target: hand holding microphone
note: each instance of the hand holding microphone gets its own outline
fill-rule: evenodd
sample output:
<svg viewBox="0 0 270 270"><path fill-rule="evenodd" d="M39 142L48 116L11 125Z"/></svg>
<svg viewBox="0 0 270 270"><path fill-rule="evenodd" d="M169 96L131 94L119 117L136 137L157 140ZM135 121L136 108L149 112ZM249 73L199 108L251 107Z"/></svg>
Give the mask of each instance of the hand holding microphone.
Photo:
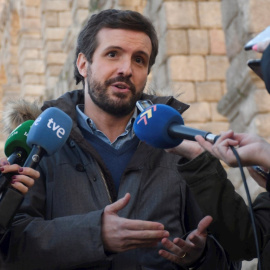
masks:
<svg viewBox="0 0 270 270"><path fill-rule="evenodd" d="M34 179L38 176L35 173L39 174L35 169L41 160L42 157L51 155L60 149L64 144L69 136L72 125L72 121L70 117L62 111L56 108L48 108L33 123L27 136L26 142L28 147L32 148L28 156L23 165L21 173L26 177L32 176ZM7 187L0 201L0 231L5 231L8 227L23 200L22 194L15 190ZM19 165L14 164L5 168L3 172L18 172ZM20 146L24 145L23 143L19 143ZM12 152L17 151L11 150Z"/></svg>
<svg viewBox="0 0 270 270"><path fill-rule="evenodd" d="M5 173L4 177L2 177L0 184L0 193L5 191L8 186L9 186L14 175L11 171L18 170L19 167L23 165L25 161L31 150L31 149L26 142L29 131L34 121L35 120L28 120L19 125L18 127L13 130L7 139L4 148L5 155L7 156L7 160L3 158L0 163L2 171L2 173ZM27 187L19 184L18 182L15 182L17 188L23 193L27 192ZM25 180L28 187L32 185L29 181ZM11 165L13 164L17 164L12 167L8 167L4 165Z"/></svg>

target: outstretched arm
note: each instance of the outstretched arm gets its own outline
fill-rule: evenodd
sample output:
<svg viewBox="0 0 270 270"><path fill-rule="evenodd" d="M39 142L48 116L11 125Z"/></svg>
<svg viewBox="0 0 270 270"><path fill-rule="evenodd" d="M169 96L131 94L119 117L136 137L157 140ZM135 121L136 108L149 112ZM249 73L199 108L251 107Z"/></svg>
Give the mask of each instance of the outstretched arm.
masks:
<svg viewBox="0 0 270 270"><path fill-rule="evenodd" d="M201 146L210 153L217 158L222 160L230 166L234 167L238 165L235 157L230 147L231 146L237 147L237 151L240 157L243 166L259 165L270 169L270 158L269 160L270 152L270 144L268 143L262 138L256 135L249 134L245 133L235 133L232 131L228 131L223 133L214 145L206 141L200 136L195 137Z"/></svg>

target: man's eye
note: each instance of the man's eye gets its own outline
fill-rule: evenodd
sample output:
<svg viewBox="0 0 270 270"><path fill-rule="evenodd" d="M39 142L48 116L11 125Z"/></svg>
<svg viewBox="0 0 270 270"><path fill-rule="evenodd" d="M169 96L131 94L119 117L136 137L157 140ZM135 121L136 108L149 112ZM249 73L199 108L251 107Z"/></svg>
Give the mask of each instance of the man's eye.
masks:
<svg viewBox="0 0 270 270"><path fill-rule="evenodd" d="M144 59L141 57L136 57L135 60L137 63L142 64L144 63Z"/></svg>
<svg viewBox="0 0 270 270"><path fill-rule="evenodd" d="M116 56L116 52L110 52L109 51L108 56L113 58L114 57Z"/></svg>

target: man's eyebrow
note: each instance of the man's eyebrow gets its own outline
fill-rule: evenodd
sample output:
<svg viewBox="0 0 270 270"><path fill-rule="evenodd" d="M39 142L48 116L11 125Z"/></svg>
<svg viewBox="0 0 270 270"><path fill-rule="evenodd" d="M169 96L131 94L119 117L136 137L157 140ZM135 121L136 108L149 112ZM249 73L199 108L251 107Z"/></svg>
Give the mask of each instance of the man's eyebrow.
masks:
<svg viewBox="0 0 270 270"><path fill-rule="evenodd" d="M122 47L118 46L109 46L105 48L104 49L103 51L115 50L119 50L124 51L124 49ZM141 51L136 51L135 54L141 54L148 58L148 59L150 58L149 54L144 51L140 50Z"/></svg>

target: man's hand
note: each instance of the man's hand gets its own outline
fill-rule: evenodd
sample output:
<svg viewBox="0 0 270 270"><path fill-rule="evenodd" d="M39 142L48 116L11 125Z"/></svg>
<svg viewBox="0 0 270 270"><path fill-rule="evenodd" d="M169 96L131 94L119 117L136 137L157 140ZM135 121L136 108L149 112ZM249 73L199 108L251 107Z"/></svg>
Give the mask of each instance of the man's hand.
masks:
<svg viewBox="0 0 270 270"><path fill-rule="evenodd" d="M166 152L172 153L177 155L182 156L189 160L191 160L195 158L203 152L204 152L204 149L196 142L195 141L183 140L183 142L177 146L173 148L169 149L166 149Z"/></svg>
<svg viewBox="0 0 270 270"><path fill-rule="evenodd" d="M162 238L170 236L168 232L164 230L163 224L156 222L147 221L139 220L133 220L122 218L118 216L118 211L124 208L128 203L130 199L130 195L128 192L125 196L114 203L109 205L105 207L102 219L102 238L105 250L111 252L123 252L131 249L140 248L151 247L156 246L158 242L160 242Z"/></svg>
<svg viewBox="0 0 270 270"><path fill-rule="evenodd" d="M180 265L187 266L194 264L202 255L205 248L208 232L207 234L207 230L213 219L209 216L205 216L199 223L197 229L190 233L186 239L186 240L179 238L174 238L173 242L166 238L162 239L162 245L169 251L163 250L159 250L159 255L163 257L168 260Z"/></svg>

